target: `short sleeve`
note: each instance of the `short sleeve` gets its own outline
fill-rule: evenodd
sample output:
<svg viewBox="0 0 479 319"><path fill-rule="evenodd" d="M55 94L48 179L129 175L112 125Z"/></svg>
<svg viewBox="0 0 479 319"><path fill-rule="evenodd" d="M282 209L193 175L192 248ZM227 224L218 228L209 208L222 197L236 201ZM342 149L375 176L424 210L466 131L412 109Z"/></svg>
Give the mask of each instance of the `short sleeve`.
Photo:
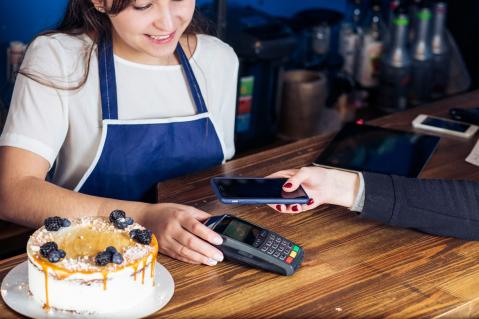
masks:
<svg viewBox="0 0 479 319"><path fill-rule="evenodd" d="M68 54L61 43L53 37L43 36L35 39L27 50L21 69L22 71L45 83L41 83L19 73L16 81L7 119L0 140L0 146L9 146L21 148L35 153L46 159L52 166L65 139L68 129L68 91L54 87L65 86L69 83L64 57Z"/></svg>

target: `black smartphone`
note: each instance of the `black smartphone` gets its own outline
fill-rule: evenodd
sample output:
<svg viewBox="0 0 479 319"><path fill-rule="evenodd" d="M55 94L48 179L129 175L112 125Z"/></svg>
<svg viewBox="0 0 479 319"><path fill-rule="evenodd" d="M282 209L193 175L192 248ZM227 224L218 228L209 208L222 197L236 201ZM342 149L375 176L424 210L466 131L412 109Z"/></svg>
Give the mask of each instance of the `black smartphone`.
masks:
<svg viewBox="0 0 479 319"><path fill-rule="evenodd" d="M283 191L282 187L287 180L286 178L269 178L247 177L224 177L214 177L211 181L211 185L216 195L221 202L227 204L305 204L309 201L309 197L301 186L296 190L292 192L287 192Z"/></svg>
<svg viewBox="0 0 479 319"><path fill-rule="evenodd" d="M455 120L469 123L479 125L479 108L468 109L460 108L453 108L449 110L449 114L451 118Z"/></svg>

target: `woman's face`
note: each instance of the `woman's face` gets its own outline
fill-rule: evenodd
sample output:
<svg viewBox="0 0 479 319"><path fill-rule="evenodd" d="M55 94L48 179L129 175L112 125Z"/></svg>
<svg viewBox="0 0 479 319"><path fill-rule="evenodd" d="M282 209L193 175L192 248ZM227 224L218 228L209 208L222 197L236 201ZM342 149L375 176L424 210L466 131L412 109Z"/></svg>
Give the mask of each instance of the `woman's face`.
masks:
<svg viewBox="0 0 479 319"><path fill-rule="evenodd" d="M110 17L113 27L113 40L115 53L121 57L135 62L147 64L169 64L176 60L174 58L174 52L180 38L190 23L195 9L195 0L136 0L129 6L118 14ZM110 6L113 0L108 0Z"/></svg>

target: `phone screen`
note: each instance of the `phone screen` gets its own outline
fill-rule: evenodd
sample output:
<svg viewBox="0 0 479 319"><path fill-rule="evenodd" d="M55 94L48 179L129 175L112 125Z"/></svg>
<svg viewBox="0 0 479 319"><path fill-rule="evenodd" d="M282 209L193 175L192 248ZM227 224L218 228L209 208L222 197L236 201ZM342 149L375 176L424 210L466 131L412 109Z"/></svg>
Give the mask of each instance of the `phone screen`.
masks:
<svg viewBox="0 0 479 319"><path fill-rule="evenodd" d="M466 132L469 127L469 125L445 120L436 118L429 117L425 117L427 118L421 123L423 124L436 127L454 131L459 132Z"/></svg>
<svg viewBox="0 0 479 319"><path fill-rule="evenodd" d="M266 198L270 199L279 198L283 198L290 199L295 198L304 199L309 198L302 188L301 186L293 192L284 192L282 189L283 184L286 182L287 178L259 178L257 179L218 179L215 181L222 196L226 198L245 198L243 199Z"/></svg>

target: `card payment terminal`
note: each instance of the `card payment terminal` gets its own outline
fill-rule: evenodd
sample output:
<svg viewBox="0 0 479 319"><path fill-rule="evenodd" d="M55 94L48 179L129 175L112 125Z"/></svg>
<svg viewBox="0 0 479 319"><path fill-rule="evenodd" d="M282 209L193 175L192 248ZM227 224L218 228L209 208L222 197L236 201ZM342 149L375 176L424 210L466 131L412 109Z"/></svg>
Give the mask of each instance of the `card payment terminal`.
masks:
<svg viewBox="0 0 479 319"><path fill-rule="evenodd" d="M293 274L299 267L303 259L304 253L302 248L298 245L286 239L278 234L231 215L221 215L217 216L212 216L203 223L223 237L223 244L218 247L223 253L227 259L258 268L288 276Z"/></svg>

